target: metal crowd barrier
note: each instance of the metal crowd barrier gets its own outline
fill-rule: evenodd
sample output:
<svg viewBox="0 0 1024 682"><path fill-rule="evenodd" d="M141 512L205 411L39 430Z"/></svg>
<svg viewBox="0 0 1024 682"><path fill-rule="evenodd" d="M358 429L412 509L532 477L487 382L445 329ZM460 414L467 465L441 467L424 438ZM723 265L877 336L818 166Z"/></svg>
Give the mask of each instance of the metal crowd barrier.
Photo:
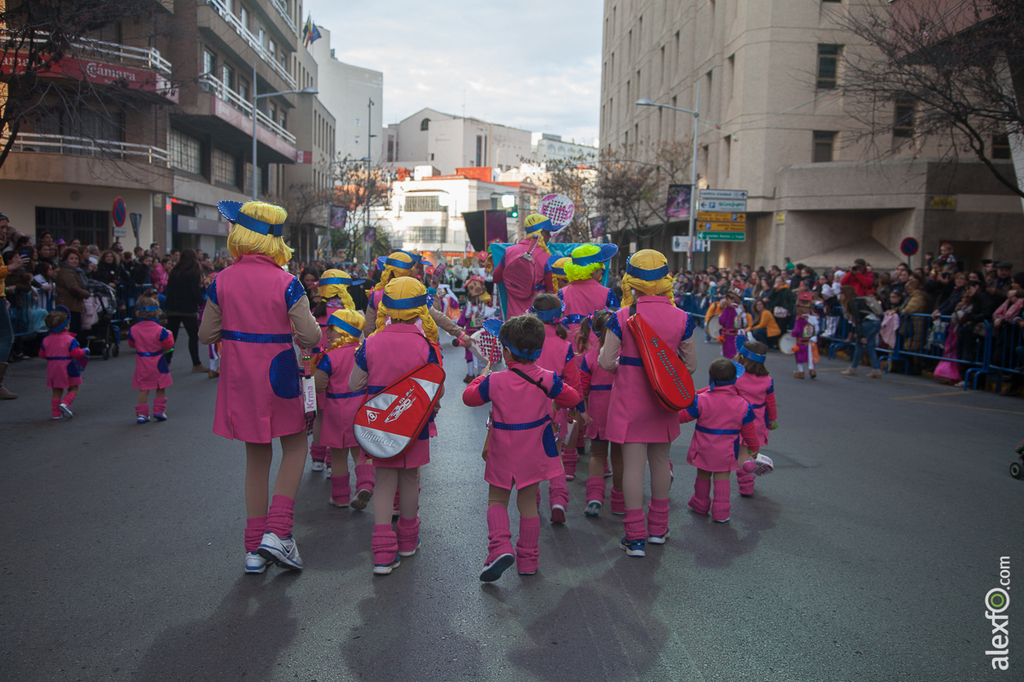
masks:
<svg viewBox="0 0 1024 682"><path fill-rule="evenodd" d="M1024 331L1020 326L1005 320L998 328L991 324L989 363L989 368L995 376L997 391L1001 390L1002 374L1006 373L1024 375Z"/></svg>
<svg viewBox="0 0 1024 682"><path fill-rule="evenodd" d="M15 337L33 335L41 331L46 331L43 321L45 314L53 309L54 301L53 293L40 290L34 290L30 292L15 292L9 299L11 306L9 310L12 325Z"/></svg>

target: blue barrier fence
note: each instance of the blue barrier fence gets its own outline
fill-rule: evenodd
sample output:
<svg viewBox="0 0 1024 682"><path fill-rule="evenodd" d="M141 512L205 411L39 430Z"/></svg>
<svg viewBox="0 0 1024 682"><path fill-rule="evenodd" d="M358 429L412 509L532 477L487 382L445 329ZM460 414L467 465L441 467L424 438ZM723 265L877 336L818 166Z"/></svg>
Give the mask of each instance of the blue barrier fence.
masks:
<svg viewBox="0 0 1024 682"><path fill-rule="evenodd" d="M9 298L10 306L10 316L15 337L30 336L39 333L47 333L43 321L46 314L55 307L53 291L34 290L30 292L17 292ZM104 297L105 300L99 314L104 317L108 316L111 322L128 326L134 316L136 302L143 292L152 288L148 285L121 285ZM100 285L92 292L93 296L102 296L105 289ZM90 282L88 286L93 287L95 283Z"/></svg>

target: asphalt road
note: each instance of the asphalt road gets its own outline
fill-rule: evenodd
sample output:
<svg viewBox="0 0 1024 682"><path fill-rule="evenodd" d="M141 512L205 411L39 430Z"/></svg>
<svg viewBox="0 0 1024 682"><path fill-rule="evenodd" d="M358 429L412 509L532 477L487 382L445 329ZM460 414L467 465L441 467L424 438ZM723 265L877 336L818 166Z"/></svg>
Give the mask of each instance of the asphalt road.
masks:
<svg viewBox="0 0 1024 682"><path fill-rule="evenodd" d="M165 423L134 424L133 353L89 364L73 421L51 422L43 361L14 364L6 383L22 397L0 404L0 515L8 538L0 591L0 679L7 680L638 680L950 680L1019 679L1024 660L1024 607L1009 605L1009 673L991 672L992 624L985 618L984 595L999 584L999 557L1009 557L1012 583L1024 566L1024 483L1007 475L1014 448L1024 435L1024 401L942 387L926 380L891 375L880 381L840 378L841 362L823 362L818 381L793 379L790 359L774 353L767 362L776 379L780 425L767 449L779 468L758 482L755 498L743 499L733 492L732 522L720 525L685 511L695 473L684 461L692 426L686 425L672 452L676 473L668 545L649 548L646 559L628 559L618 547L622 521L605 511L597 520L583 517L584 476L572 482L569 522L555 527L542 516L540 572L531 578L509 571L494 585L477 580L487 551L486 491L480 454L486 410L461 405L463 354L447 347L449 376L430 464L422 470L421 551L385 578L371 575L371 515L328 506L329 481L307 469L296 506L295 533L306 568L300 575L272 568L263 576L242 575L243 447L210 433L217 381L191 374L182 333ZM719 347L700 344L699 386Z"/></svg>

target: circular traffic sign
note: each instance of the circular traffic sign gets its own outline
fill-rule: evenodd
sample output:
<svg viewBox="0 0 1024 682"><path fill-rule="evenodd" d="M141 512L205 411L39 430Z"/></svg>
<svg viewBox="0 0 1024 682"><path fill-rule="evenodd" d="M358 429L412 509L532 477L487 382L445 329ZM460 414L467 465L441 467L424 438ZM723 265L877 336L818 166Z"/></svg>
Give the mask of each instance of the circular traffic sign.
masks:
<svg viewBox="0 0 1024 682"><path fill-rule="evenodd" d="M120 197L116 197L114 201L112 210L114 223L117 227L121 227L124 225L127 213L124 200Z"/></svg>
<svg viewBox="0 0 1024 682"><path fill-rule="evenodd" d="M916 254L919 249L919 243L915 238L909 237L902 240L900 247L901 253L908 257Z"/></svg>

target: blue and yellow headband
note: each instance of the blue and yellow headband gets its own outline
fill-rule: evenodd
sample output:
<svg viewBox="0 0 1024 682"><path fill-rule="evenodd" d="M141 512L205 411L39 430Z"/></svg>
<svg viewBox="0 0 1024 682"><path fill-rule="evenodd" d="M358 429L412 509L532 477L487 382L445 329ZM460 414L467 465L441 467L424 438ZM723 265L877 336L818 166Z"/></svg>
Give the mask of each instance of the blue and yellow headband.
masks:
<svg viewBox="0 0 1024 682"><path fill-rule="evenodd" d="M394 299L385 293L382 295L382 305L388 309L397 310L407 310L428 305L428 294L426 293L408 298L400 299Z"/></svg>
<svg viewBox="0 0 1024 682"><path fill-rule="evenodd" d="M356 338L358 338L362 335L362 331L344 320L342 316L338 313L333 313L329 319L328 325L336 327L342 331L351 335Z"/></svg>
<svg viewBox="0 0 1024 682"><path fill-rule="evenodd" d="M540 311L531 306L528 312L536 317L546 324L555 324L562 318L565 307L564 301L560 301L560 307L556 309Z"/></svg>
<svg viewBox="0 0 1024 682"><path fill-rule="evenodd" d="M709 388L713 389L717 387L734 385L737 379L741 377L745 372L745 368L741 365L735 362L733 362L736 369L736 376L732 380L721 382L709 381Z"/></svg>
<svg viewBox="0 0 1024 682"><path fill-rule="evenodd" d="M159 311L159 306L143 306L137 308L137 311L145 313L155 312Z"/></svg>
<svg viewBox="0 0 1024 682"><path fill-rule="evenodd" d="M626 271L629 276L645 281L656 281L665 277L668 273L668 268L667 264L658 268L651 270L646 270L636 266L627 260Z"/></svg>
<svg viewBox="0 0 1024 682"><path fill-rule="evenodd" d="M529 235L542 230L546 230L550 232L558 231L553 227L550 219L545 219L545 220L535 223L529 226L524 227L525 233Z"/></svg>
<svg viewBox="0 0 1024 682"><path fill-rule="evenodd" d="M608 261L616 255L618 251L617 245L613 244L602 244L596 245L599 249L598 253L592 255L579 257L572 256L572 262L576 265L581 267L597 263L604 263Z"/></svg>
<svg viewBox="0 0 1024 682"><path fill-rule="evenodd" d="M284 224L273 224L263 221L257 219L241 212L242 203L235 201L221 201L217 203L218 211L227 219L252 231L262 235L267 235L272 233L272 237L282 238Z"/></svg>
<svg viewBox="0 0 1024 682"><path fill-rule="evenodd" d="M339 285L345 285L350 286L364 283L364 280L353 280L350 276L346 277L335 277L321 278L318 282L318 286Z"/></svg>

